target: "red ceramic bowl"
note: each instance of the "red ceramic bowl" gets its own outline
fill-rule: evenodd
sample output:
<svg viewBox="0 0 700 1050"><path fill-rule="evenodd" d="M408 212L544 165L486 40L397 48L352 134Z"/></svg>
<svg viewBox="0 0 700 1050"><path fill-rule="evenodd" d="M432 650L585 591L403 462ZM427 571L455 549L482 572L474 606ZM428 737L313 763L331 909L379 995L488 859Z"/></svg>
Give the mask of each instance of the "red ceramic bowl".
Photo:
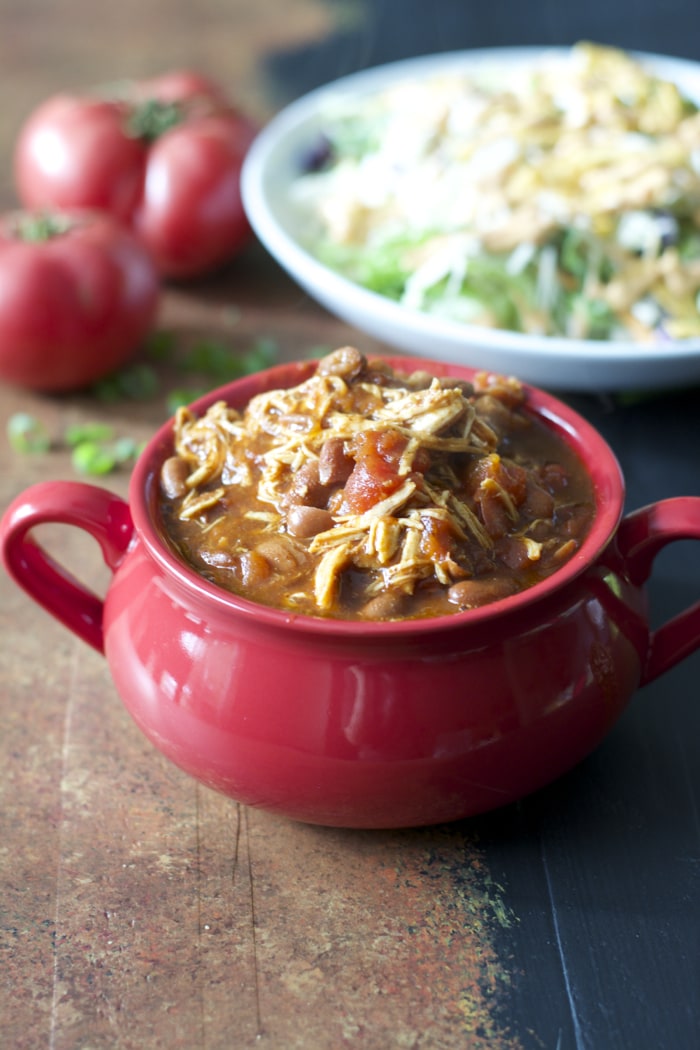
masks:
<svg viewBox="0 0 700 1050"><path fill-rule="evenodd" d="M74 482L43 483L27 489L7 510L0 525L1 552L10 575L36 600L84 640L105 653L119 694L141 729L164 754L199 780L239 801L312 823L369 828L421 825L466 817L510 802L552 781L595 748L618 718L637 688L664 672L700 645L700 602L650 633L644 585L658 550L675 539L700 537L700 498L667 499L622 518L624 487L617 461L602 437L570 408L538 390L529 389L531 409L576 450L594 481L596 520L578 554L554 575L524 592L486 607L429 620L369 624L298 616L248 602L210 584L177 558L160 533L156 513L159 466L172 449L171 423L158 430L133 471L129 504L100 487ZM97 539L113 575L104 600L84 589L32 539L31 528L43 522L63 522L82 528ZM307 362L274 368L217 390L192 406L198 413L219 398L241 407L255 392L301 382L315 366ZM395 357L390 364L471 378L471 369Z"/></svg>

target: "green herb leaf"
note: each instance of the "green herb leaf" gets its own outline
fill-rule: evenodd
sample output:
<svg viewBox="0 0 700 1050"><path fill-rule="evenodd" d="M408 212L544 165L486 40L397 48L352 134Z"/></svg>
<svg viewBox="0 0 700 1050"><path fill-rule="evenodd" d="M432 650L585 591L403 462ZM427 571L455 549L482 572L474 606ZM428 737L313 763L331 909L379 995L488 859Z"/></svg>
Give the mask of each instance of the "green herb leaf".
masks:
<svg viewBox="0 0 700 1050"><path fill-rule="evenodd" d="M198 373L209 377L218 383L225 383L268 367L277 359L279 351L276 343L270 339L258 339L248 351L241 353L235 351L225 343L215 340L203 340L194 345L185 356L182 363L183 370Z"/></svg>
<svg viewBox="0 0 700 1050"><path fill-rule="evenodd" d="M94 396L103 403L115 403L125 399L136 400L147 400L154 396L158 393L160 382L158 375L153 366L145 362L138 362L99 380L91 389Z"/></svg>
<svg viewBox="0 0 700 1050"><path fill-rule="evenodd" d="M208 388L204 387L196 388L180 388L170 391L166 399L166 406L169 415L174 415L178 408L187 406L208 392Z"/></svg>
<svg viewBox="0 0 700 1050"><path fill-rule="evenodd" d="M159 379L156 371L150 364L138 362L118 372L117 377L120 389L125 396L134 400L147 400L155 395L159 388Z"/></svg>
<svg viewBox="0 0 700 1050"><path fill-rule="evenodd" d="M331 353L333 348L331 346L323 345L309 347L305 352L304 357L311 360L320 359Z"/></svg>
<svg viewBox="0 0 700 1050"><path fill-rule="evenodd" d="M146 342L145 349L147 356L151 359L157 361L163 361L168 359L172 354L176 344L175 333L168 331L161 330L151 333Z"/></svg>
<svg viewBox="0 0 700 1050"><path fill-rule="evenodd" d="M123 394L117 374L112 374L96 382L91 389L94 396L102 403L109 404L117 402L123 399Z"/></svg>
<svg viewBox="0 0 700 1050"><path fill-rule="evenodd" d="M28 413L21 412L13 415L7 421L7 434L9 443L13 450L25 454L41 453L49 450L51 445L50 437L43 423Z"/></svg>
<svg viewBox="0 0 700 1050"><path fill-rule="evenodd" d="M78 424L67 427L63 436L65 443L71 448L76 446L85 442L103 442L111 440L113 436L113 428L108 424L96 422L90 423Z"/></svg>
<svg viewBox="0 0 700 1050"><path fill-rule="evenodd" d="M276 362L279 356L279 348L277 344L273 339L267 338L259 338L250 350L242 356L241 362L242 366L242 374L250 374L268 368Z"/></svg>
<svg viewBox="0 0 700 1050"><path fill-rule="evenodd" d="M116 468L117 463L113 452L107 447L91 441L85 441L74 448L72 455L72 463L75 470L79 473L89 475L103 475L109 473Z"/></svg>
<svg viewBox="0 0 700 1050"><path fill-rule="evenodd" d="M221 380L237 377L240 372L240 363L226 344L212 340L203 340L194 345L185 356L182 363L182 367L184 371L196 372L211 376Z"/></svg>
<svg viewBox="0 0 700 1050"><path fill-rule="evenodd" d="M121 437L112 443L111 448L112 455L118 465L123 465L131 463L136 459L142 450L143 444L136 442L133 438L127 437Z"/></svg>
<svg viewBox="0 0 700 1050"><path fill-rule="evenodd" d="M132 464L140 454L144 445L127 436L109 442L101 441L99 427L94 427L94 438L86 438L73 447L72 461L74 469L80 473L90 475L101 475L109 473L122 466ZM105 433L111 433L111 428L105 428ZM86 434L89 428L84 428Z"/></svg>

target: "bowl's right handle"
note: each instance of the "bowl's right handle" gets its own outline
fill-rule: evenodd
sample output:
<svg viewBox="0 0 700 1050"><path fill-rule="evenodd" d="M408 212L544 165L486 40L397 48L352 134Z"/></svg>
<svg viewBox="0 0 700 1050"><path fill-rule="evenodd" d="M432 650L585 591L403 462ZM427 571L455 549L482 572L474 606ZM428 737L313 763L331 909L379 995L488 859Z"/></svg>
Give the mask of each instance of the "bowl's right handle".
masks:
<svg viewBox="0 0 700 1050"><path fill-rule="evenodd" d="M660 501L635 511L623 518L618 533L618 548L624 559L628 576L635 585L642 585L650 577L654 560L661 549L671 542L683 539L700 539L700 497L678 497ZM652 632L646 665L643 670L642 685L650 682L669 669L700 646L700 600Z"/></svg>
<svg viewBox="0 0 700 1050"><path fill-rule="evenodd" d="M102 488L81 482L57 481L39 483L23 491L8 507L0 522L0 552L7 571L32 598L78 636L99 651L103 652L103 601L57 562L29 533L35 526L47 523L59 523L80 527L95 538L100 545L105 563L113 571L118 567L131 541L133 526L128 505L124 500Z"/></svg>

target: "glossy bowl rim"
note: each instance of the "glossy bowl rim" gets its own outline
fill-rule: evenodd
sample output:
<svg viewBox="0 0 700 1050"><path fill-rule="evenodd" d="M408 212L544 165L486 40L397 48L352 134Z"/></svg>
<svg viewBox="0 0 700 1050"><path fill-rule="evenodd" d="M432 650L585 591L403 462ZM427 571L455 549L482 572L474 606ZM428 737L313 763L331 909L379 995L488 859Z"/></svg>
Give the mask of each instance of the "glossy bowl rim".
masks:
<svg viewBox="0 0 700 1050"><path fill-rule="evenodd" d="M524 382L528 403L536 415L577 453L593 484L596 501L595 519L578 552L554 574L522 591L479 608L436 617L390 621L342 620L286 611L249 600L208 581L173 551L155 517L159 467L172 451L173 417L161 425L146 445L133 468L129 488L129 504L134 528L154 562L186 593L222 611L260 626L356 640L366 639L369 631L380 637L405 637L482 626L523 610L559 593L593 564L612 539L622 517L625 495L624 476L615 454L603 436L575 410L552 395ZM186 406L199 415L219 399L242 406L256 393L301 382L311 374L317 362L310 359L282 363L216 388ZM399 354L367 354L369 360L382 360L399 369L433 371L438 375L471 378L479 369Z"/></svg>

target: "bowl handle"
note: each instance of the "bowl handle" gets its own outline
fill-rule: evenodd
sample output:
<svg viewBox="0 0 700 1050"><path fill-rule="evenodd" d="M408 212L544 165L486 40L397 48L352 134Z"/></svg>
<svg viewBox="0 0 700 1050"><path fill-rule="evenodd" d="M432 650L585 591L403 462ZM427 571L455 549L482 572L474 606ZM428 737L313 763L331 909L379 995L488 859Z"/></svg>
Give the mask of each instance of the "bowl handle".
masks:
<svg viewBox="0 0 700 1050"><path fill-rule="evenodd" d="M627 575L635 585L642 585L651 574L654 560L661 549L671 542L683 539L700 539L700 497L678 497L661 501L635 511L623 518L618 533L618 548L625 562ZM641 684L647 684L669 669L700 646L700 600L652 632Z"/></svg>
<svg viewBox="0 0 700 1050"><path fill-rule="evenodd" d="M8 507L0 522L0 552L7 571L32 598L78 636L99 651L103 653L103 601L54 560L30 534L32 527L47 523L67 524L82 528L98 541L106 565L114 572L124 557L134 531L128 504L124 500L102 488L81 482L58 481L39 483L22 492Z"/></svg>

